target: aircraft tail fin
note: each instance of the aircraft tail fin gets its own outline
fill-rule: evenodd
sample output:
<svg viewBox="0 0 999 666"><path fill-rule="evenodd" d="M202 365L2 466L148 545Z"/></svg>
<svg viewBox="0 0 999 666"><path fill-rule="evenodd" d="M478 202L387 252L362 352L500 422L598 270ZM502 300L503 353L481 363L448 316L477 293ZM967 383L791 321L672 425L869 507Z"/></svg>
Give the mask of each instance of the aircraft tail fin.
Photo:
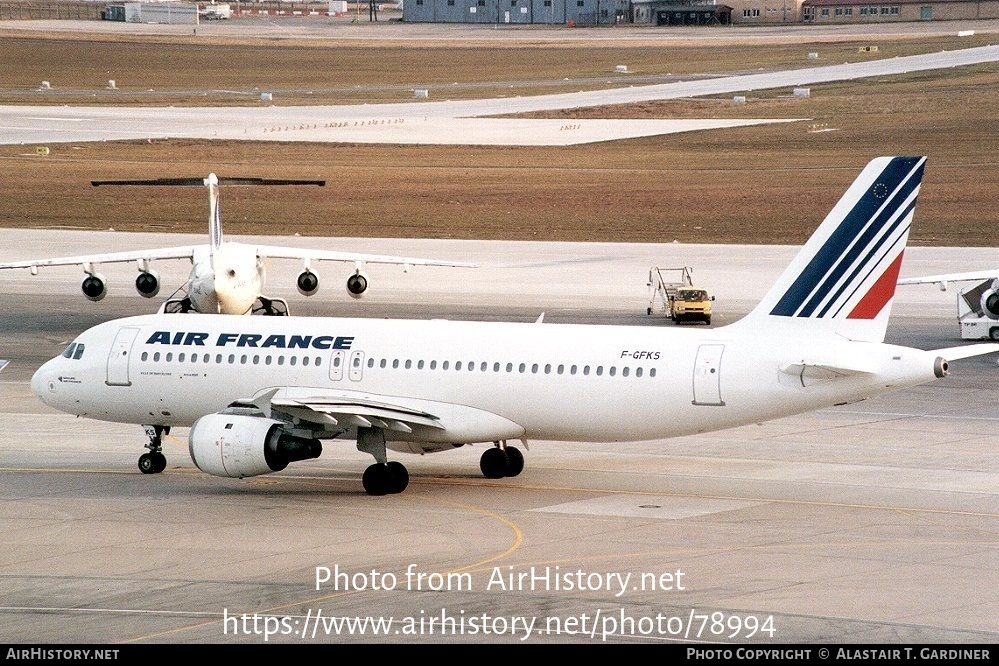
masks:
<svg viewBox="0 0 999 666"><path fill-rule="evenodd" d="M210 246L213 253L221 246L223 240L222 236L221 215L219 201L219 181L215 173L210 173L208 177L203 181L208 190L209 202L209 221L208 219Z"/></svg>
<svg viewBox="0 0 999 666"><path fill-rule="evenodd" d="M887 322L925 164L926 157L880 157L871 161L855 180L760 303L743 321L768 326L803 326L810 330L827 330L853 340L880 342L884 340Z"/></svg>

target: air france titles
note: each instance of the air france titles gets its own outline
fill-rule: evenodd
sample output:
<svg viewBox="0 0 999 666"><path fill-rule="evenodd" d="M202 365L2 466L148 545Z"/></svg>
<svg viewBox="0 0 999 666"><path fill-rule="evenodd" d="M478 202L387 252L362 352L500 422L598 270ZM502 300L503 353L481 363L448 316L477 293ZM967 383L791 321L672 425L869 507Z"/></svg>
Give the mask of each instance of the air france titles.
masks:
<svg viewBox="0 0 999 666"><path fill-rule="evenodd" d="M322 335L318 336L304 335L229 333L219 333L213 346L223 348L296 349L345 350L351 348L354 337ZM211 334L204 332L186 332L156 331L148 339L146 344L155 344L204 347L211 346L210 341Z"/></svg>

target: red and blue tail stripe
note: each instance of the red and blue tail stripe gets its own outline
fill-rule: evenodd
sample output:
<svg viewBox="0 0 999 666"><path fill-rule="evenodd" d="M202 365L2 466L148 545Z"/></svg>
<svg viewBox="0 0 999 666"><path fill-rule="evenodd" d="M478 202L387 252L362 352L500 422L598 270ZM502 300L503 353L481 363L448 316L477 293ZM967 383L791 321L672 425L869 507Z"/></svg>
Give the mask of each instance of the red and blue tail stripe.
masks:
<svg viewBox="0 0 999 666"><path fill-rule="evenodd" d="M875 319L892 298L925 164L925 157L893 157L874 160L858 178L809 243L819 245L804 258L805 264L769 312L771 316L826 319L830 318Z"/></svg>

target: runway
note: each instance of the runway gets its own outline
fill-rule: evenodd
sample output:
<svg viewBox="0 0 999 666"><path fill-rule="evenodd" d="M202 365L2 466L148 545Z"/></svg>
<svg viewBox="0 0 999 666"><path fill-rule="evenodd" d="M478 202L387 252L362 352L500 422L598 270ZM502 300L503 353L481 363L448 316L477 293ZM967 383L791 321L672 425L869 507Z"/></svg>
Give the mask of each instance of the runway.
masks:
<svg viewBox="0 0 999 666"><path fill-rule="evenodd" d="M199 473L186 452L186 431L175 431L164 447L170 465L162 475L142 476L135 463L145 441L140 428L75 419L49 410L31 395L26 381L42 361L59 353L75 334L98 321L154 309L131 289L134 267L105 267L111 293L95 305L79 294L79 268L4 272L0 356L12 362L0 375L0 600L0 633L12 643L592 643L955 643L991 645L998 639L999 467L994 450L997 360L987 357L954 362L949 378L852 405L713 434L630 444L530 443L522 476L490 481L478 474L479 446L404 460L411 472L410 488L398 496L365 496L359 477L370 459L348 443L327 445L319 460L293 464L283 473L239 481ZM293 288L296 262L269 266L268 293L287 298L294 313L382 317L436 317L570 322L673 326L646 313L649 266L690 264L698 281L716 294L717 325L735 321L755 303L797 249L793 247L269 238L268 243L477 261L475 270L372 267L370 295L359 302L346 298L338 272L325 268L319 294L305 300ZM954 293L918 286L898 290L888 340L927 349L959 345ZM0 260L189 243L199 237L10 230ZM995 249L909 248L902 277L993 267ZM161 276L178 283L189 267L162 265Z"/></svg>

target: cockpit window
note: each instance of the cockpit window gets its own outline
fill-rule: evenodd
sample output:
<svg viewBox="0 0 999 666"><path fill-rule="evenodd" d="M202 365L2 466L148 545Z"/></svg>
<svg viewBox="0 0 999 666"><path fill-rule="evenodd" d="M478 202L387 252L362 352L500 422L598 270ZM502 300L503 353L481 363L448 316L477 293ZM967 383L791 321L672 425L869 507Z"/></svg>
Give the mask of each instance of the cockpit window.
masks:
<svg viewBox="0 0 999 666"><path fill-rule="evenodd" d="M79 360L83 355L85 348L85 344L73 342L66 348L62 354L63 357L68 359Z"/></svg>

